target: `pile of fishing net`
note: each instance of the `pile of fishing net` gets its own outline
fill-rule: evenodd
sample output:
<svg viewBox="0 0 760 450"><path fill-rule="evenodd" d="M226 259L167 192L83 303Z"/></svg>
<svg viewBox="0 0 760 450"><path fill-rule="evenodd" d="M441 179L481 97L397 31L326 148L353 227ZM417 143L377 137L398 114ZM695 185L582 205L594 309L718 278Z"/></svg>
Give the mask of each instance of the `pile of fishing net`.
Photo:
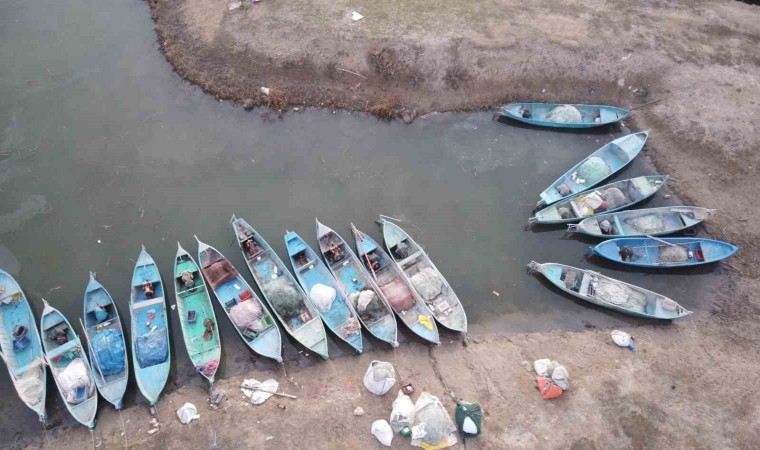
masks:
<svg viewBox="0 0 760 450"><path fill-rule="evenodd" d="M575 174L577 179L573 180L581 184L592 185L602 180L610 175L611 170L607 163L603 159L596 156L592 156L581 164Z"/></svg>
<svg viewBox="0 0 760 450"><path fill-rule="evenodd" d="M437 274L437 271L429 267L428 267L411 276L411 282L419 294L426 300L432 300L442 293L443 283Z"/></svg>
<svg viewBox="0 0 760 450"><path fill-rule="evenodd" d="M658 214L647 214L641 216L628 218L624 221L641 234L649 234L665 231L665 220Z"/></svg>
<svg viewBox="0 0 760 450"><path fill-rule="evenodd" d="M668 263L685 262L689 260L689 256L688 251L685 247L679 246L663 246L659 248L658 261L662 263Z"/></svg>
<svg viewBox="0 0 760 450"><path fill-rule="evenodd" d="M261 320L264 314L264 311L259 303L251 300L247 300L233 306L230 310L230 316L235 325L240 329L258 332L262 331L267 327Z"/></svg>
<svg viewBox="0 0 760 450"><path fill-rule="evenodd" d="M545 120L549 122L560 123L578 123L582 122L582 117L578 109L570 105L559 105L550 110L546 116Z"/></svg>
<svg viewBox="0 0 760 450"><path fill-rule="evenodd" d="M275 306L279 314L287 318L298 316L304 311L303 295L284 277L279 277L263 285L263 289L269 302Z"/></svg>

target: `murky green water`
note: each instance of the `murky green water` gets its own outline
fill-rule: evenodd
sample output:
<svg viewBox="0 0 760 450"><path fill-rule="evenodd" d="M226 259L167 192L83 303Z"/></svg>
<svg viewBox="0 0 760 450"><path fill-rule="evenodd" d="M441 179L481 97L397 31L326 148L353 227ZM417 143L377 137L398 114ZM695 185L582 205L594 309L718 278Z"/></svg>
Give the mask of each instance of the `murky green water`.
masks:
<svg viewBox="0 0 760 450"><path fill-rule="evenodd" d="M0 265L15 274L40 313L42 296L74 320L79 317L88 271L93 270L115 297L126 320L130 273L142 243L157 261L167 280L178 241L194 253L193 233L223 251L247 277L228 222L233 212L251 222L284 258L284 229L294 230L315 244L314 217L348 237L350 222L379 239L373 220L381 213L405 220L402 224L423 245L465 303L473 334L505 333L604 326L625 326L641 322L574 302L525 272L524 265L532 259L592 267L583 258L588 242L562 239L562 229L522 230L540 191L572 164L614 137L607 129L597 134L544 131L492 123L490 113L429 115L410 126L380 122L364 115L318 110L288 114L284 120L263 120L259 114L217 101L177 78L158 50L147 6L135 0L113 1L27 2L8 0L0 4ZM699 276L646 274L604 266L606 272L671 296L690 309L707 311L718 276L710 267ZM0 407L0 445L9 445L41 430L13 392L4 369L0 373L4 401ZM254 362L224 317L220 316L224 350L221 377L272 365L265 361ZM172 330L174 367L169 387L196 382L173 312ZM58 397L51 380L48 405L55 423L73 424L73 419L53 406ZM623 173L626 178L651 171L641 158ZM311 364L286 342L285 356L294 364ZM143 401L132 385L126 406ZM331 355L348 353L333 341ZM455 337L443 335L444 346Z"/></svg>

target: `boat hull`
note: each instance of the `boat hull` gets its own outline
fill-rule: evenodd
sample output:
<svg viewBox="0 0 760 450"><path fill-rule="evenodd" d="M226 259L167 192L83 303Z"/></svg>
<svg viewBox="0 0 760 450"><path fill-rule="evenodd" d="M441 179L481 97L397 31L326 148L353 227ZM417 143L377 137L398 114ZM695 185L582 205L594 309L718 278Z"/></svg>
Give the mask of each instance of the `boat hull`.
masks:
<svg viewBox="0 0 760 450"><path fill-rule="evenodd" d="M671 268L695 266L714 263L730 257L737 252L740 248L725 242L701 238L665 238L661 239L637 238L620 238L604 241L593 248L594 254L624 265L648 268ZM631 255L623 259L620 252L627 248Z"/></svg>
<svg viewBox="0 0 760 450"><path fill-rule="evenodd" d="M535 126L551 127L556 128L593 128L608 125L624 119L630 114L630 111L616 107L604 105L592 105L576 104L570 105L575 107L581 114L582 122L566 123L559 123L545 120L547 114L554 108L562 104L534 103L510 103L499 109L499 115ZM521 108L526 108L532 113L530 118L524 117L520 114ZM595 120L599 117L599 121Z"/></svg>

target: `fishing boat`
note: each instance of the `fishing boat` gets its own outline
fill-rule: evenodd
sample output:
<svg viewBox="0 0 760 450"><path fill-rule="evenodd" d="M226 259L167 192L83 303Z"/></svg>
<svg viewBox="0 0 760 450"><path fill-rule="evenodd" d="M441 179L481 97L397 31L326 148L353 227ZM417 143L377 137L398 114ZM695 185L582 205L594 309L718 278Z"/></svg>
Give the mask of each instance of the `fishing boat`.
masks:
<svg viewBox="0 0 760 450"><path fill-rule="evenodd" d="M655 236L675 233L694 226L707 219L715 210L700 207L686 206L669 206L663 207L616 212L598 215L582 220L579 224L568 224L568 232L576 232L602 238L629 236Z"/></svg>
<svg viewBox="0 0 760 450"><path fill-rule="evenodd" d="M603 105L532 103L531 103L511 103L502 107L499 111L500 115L526 123L538 126L569 128L589 128L602 126L621 121L629 115L632 111L621 108ZM566 114L569 110L573 114ZM573 107L576 111L569 109Z"/></svg>
<svg viewBox="0 0 760 450"><path fill-rule="evenodd" d="M123 406L123 398L127 388L129 369L125 339L122 325L118 311L109 292L97 281L94 272L90 272L89 279L84 295L82 327L84 331L90 357L90 367L98 390L103 398L120 410Z"/></svg>
<svg viewBox="0 0 760 450"><path fill-rule="evenodd" d="M46 392L46 370L42 347L37 326L28 299L15 279L7 272L0 270L0 351L0 358L5 362L12 382L21 400L38 415L40 421L45 422L47 418L45 406Z"/></svg>
<svg viewBox="0 0 760 450"><path fill-rule="evenodd" d="M286 332L302 345L324 359L328 358L327 338L323 323L318 312L309 298L285 266L283 262L260 234L244 220L235 218L232 226L245 261L252 276L276 317L280 320Z"/></svg>
<svg viewBox="0 0 760 450"><path fill-rule="evenodd" d="M361 325L354 310L335 279L325 265L314 252L297 233L287 231L284 237L290 261L297 279L304 290L309 296L325 324L340 338L361 354L363 346L361 332Z"/></svg>
<svg viewBox="0 0 760 450"><path fill-rule="evenodd" d="M197 372L207 379L210 384L214 382L221 355L221 345L217 322L211 299L198 266L193 258L178 244L178 249L176 254L173 273L176 304L186 350Z"/></svg>
<svg viewBox="0 0 760 450"><path fill-rule="evenodd" d="M143 246L133 272L130 300L131 328L131 344L133 365L139 390L152 406L156 404L163 389L168 379L170 368L170 354L169 337L164 286L158 268L153 259L147 252Z"/></svg>
<svg viewBox="0 0 760 450"><path fill-rule="evenodd" d="M282 352L281 334L269 310L231 263L215 248L199 240L196 235L198 246L198 258L203 276L213 292L217 300L240 337L247 346L260 355L282 363Z"/></svg>
<svg viewBox="0 0 760 450"><path fill-rule="evenodd" d="M676 238L632 237L607 240L593 247L593 253L608 259L625 265L641 267L658 268L665 268L691 266L713 263L728 258L737 252L739 248L731 244L716 240L701 238Z"/></svg>
<svg viewBox="0 0 760 450"><path fill-rule="evenodd" d="M619 181L596 188L572 195L537 212L529 220L529 224L556 224L576 222L588 217L621 210L631 207L653 196L664 184L669 176L656 175L652 176L643 176Z"/></svg>
<svg viewBox="0 0 760 450"><path fill-rule="evenodd" d="M397 326L393 311L381 290L379 289L344 239L333 230L316 220L317 236L321 253L328 268L355 310L363 326L376 338L389 344L394 347L398 347L397 332Z"/></svg>
<svg viewBox="0 0 760 450"><path fill-rule="evenodd" d="M413 332L424 340L436 344L440 344L439 332L431 311L425 303L409 285L403 273L395 264L388 254L369 236L355 228L352 223L352 230L355 240L355 246L357 254L365 269L370 273L373 281L379 288L400 320Z"/></svg>
<svg viewBox="0 0 760 450"><path fill-rule="evenodd" d="M627 135L614 140L603 146L574 166L542 192L537 207L548 205L570 196L590 189L619 171L631 162L640 152L647 140L649 132L645 131Z"/></svg>
<svg viewBox="0 0 760 450"><path fill-rule="evenodd" d="M562 290L576 297L597 305L605 307L619 312L637 317L668 320L680 318L692 313L673 300L657 293L608 277L594 271L581 269L557 263L538 263L533 261L527 266L530 270L543 274L548 280Z"/></svg>
<svg viewBox="0 0 760 450"><path fill-rule="evenodd" d="M403 229L381 217L380 221L382 228L384 240L390 256L406 277L410 285L427 304L436 320L445 327L451 330L467 333L467 319L465 311L459 299L447 281L425 252Z"/></svg>
<svg viewBox="0 0 760 450"><path fill-rule="evenodd" d="M84 348L79 338L68 320L56 309L51 306L43 299L44 307L40 323L44 356L66 408L77 421L91 429L95 428L97 407L97 391L90 365Z"/></svg>

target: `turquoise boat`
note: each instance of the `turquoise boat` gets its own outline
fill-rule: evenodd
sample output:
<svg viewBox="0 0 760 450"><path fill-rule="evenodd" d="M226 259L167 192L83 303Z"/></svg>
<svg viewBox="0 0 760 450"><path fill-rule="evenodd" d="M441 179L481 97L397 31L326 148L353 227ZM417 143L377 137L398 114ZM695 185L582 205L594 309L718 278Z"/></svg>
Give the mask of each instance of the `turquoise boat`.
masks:
<svg viewBox="0 0 760 450"><path fill-rule="evenodd" d="M343 238L330 228L316 220L317 236L321 253L328 268L355 310L363 326L376 338L389 344L393 347L398 347L397 326L393 311L384 295Z"/></svg>
<svg viewBox="0 0 760 450"><path fill-rule="evenodd" d="M529 224L556 224L576 222L588 217L621 210L631 207L652 197L664 184L669 176L655 175L653 176L643 176L619 181L569 196L537 212L529 220Z"/></svg>
<svg viewBox="0 0 760 450"><path fill-rule="evenodd" d="M622 108L604 105L566 104L534 103L511 103L502 107L499 111L499 115L530 124L538 126L569 128L589 128L602 126L618 122L626 118L632 112ZM569 107L575 108L577 112L573 120L569 122L563 121L558 121L558 108L566 108Z"/></svg>
<svg viewBox="0 0 760 450"><path fill-rule="evenodd" d="M70 323L59 311L51 306L43 299L44 307L40 323L44 355L57 387L67 409L77 421L91 429L95 428L98 398L93 374L83 345Z"/></svg>
<svg viewBox="0 0 760 450"><path fill-rule="evenodd" d="M94 375L95 383L100 394L104 398L118 410L122 409L129 376L129 368L124 334L121 320L117 309L109 292L96 280L94 271L89 273L89 281L85 289L82 326L87 341L90 358L91 370Z"/></svg>
<svg viewBox="0 0 760 450"><path fill-rule="evenodd" d="M632 237L607 240L593 247L593 253L608 259L625 265L652 268L667 268L693 266L714 263L730 257L740 249L732 244L716 240L701 238L668 238Z"/></svg>
<svg viewBox="0 0 760 450"><path fill-rule="evenodd" d="M653 292L603 275L595 271L585 270L557 263L539 263L532 261L528 266L529 270L542 274L557 287L573 296L597 305L630 315L645 318L670 320L683 317L692 313L673 300Z"/></svg>
<svg viewBox="0 0 760 450"><path fill-rule="evenodd" d="M22 401L33 411L38 415L40 421L47 422L47 416L45 407L46 393L46 369L42 347L37 326L28 299L15 279L7 272L0 270L0 351L0 357L6 364L12 383Z"/></svg>
<svg viewBox="0 0 760 450"><path fill-rule="evenodd" d="M218 326L211 299L198 266L193 258L179 244L175 259L173 274L176 304L186 350L197 372L213 384L220 360L221 354L221 346Z"/></svg>
<svg viewBox="0 0 760 450"><path fill-rule="evenodd" d="M156 404L169 376L170 368L170 354L169 337L164 286L158 268L153 259L147 252L143 246L133 272L130 300L131 328L131 344L133 365L139 390L152 406Z"/></svg>
<svg viewBox="0 0 760 450"><path fill-rule="evenodd" d="M370 274L374 282L379 288L402 323L418 336L430 343L440 344L439 332L431 311L425 303L409 285L404 275L378 243L366 234L360 231L352 224L352 230L354 237L357 254L364 267Z"/></svg>
<svg viewBox="0 0 760 450"><path fill-rule="evenodd" d="M647 140L649 131L644 131L627 135L614 140L605 145L574 166L542 192L537 207L548 205L580 192L590 189L619 171L629 164L640 152Z"/></svg>
<svg viewBox="0 0 760 450"><path fill-rule="evenodd" d="M582 220L579 224L568 224L568 232L581 233L596 237L603 238L630 236L655 236L675 233L694 226L707 219L715 210L705 208L689 206L671 206L663 207L624 211L598 215Z"/></svg>
<svg viewBox="0 0 760 450"><path fill-rule="evenodd" d="M381 217L380 222L382 228L385 244L391 257L408 281L410 285L427 304L438 323L451 330L466 333L468 325L465 311L459 299L445 278L433 263L425 252L403 229Z"/></svg>
<svg viewBox="0 0 760 450"><path fill-rule="evenodd" d="M281 350L282 352L281 334L269 310L230 262L215 248L202 242L196 237L198 244L198 258L204 278L214 293L217 300L244 343L255 352L262 356L273 359L278 362L282 362Z"/></svg>
<svg viewBox="0 0 760 450"><path fill-rule="evenodd" d="M314 304L325 324L340 338L361 354L363 346L361 332L361 326L356 313L335 279L327 268L317 255L297 233L288 231L284 237L290 261L297 279ZM331 300L327 295L334 293Z"/></svg>
<svg viewBox="0 0 760 450"><path fill-rule="evenodd" d="M285 266L283 262L260 234L243 219L234 218L232 226L247 266L253 278L273 312L290 336L304 346L324 359L328 359L328 351L327 338L323 323L318 312L309 298Z"/></svg>

